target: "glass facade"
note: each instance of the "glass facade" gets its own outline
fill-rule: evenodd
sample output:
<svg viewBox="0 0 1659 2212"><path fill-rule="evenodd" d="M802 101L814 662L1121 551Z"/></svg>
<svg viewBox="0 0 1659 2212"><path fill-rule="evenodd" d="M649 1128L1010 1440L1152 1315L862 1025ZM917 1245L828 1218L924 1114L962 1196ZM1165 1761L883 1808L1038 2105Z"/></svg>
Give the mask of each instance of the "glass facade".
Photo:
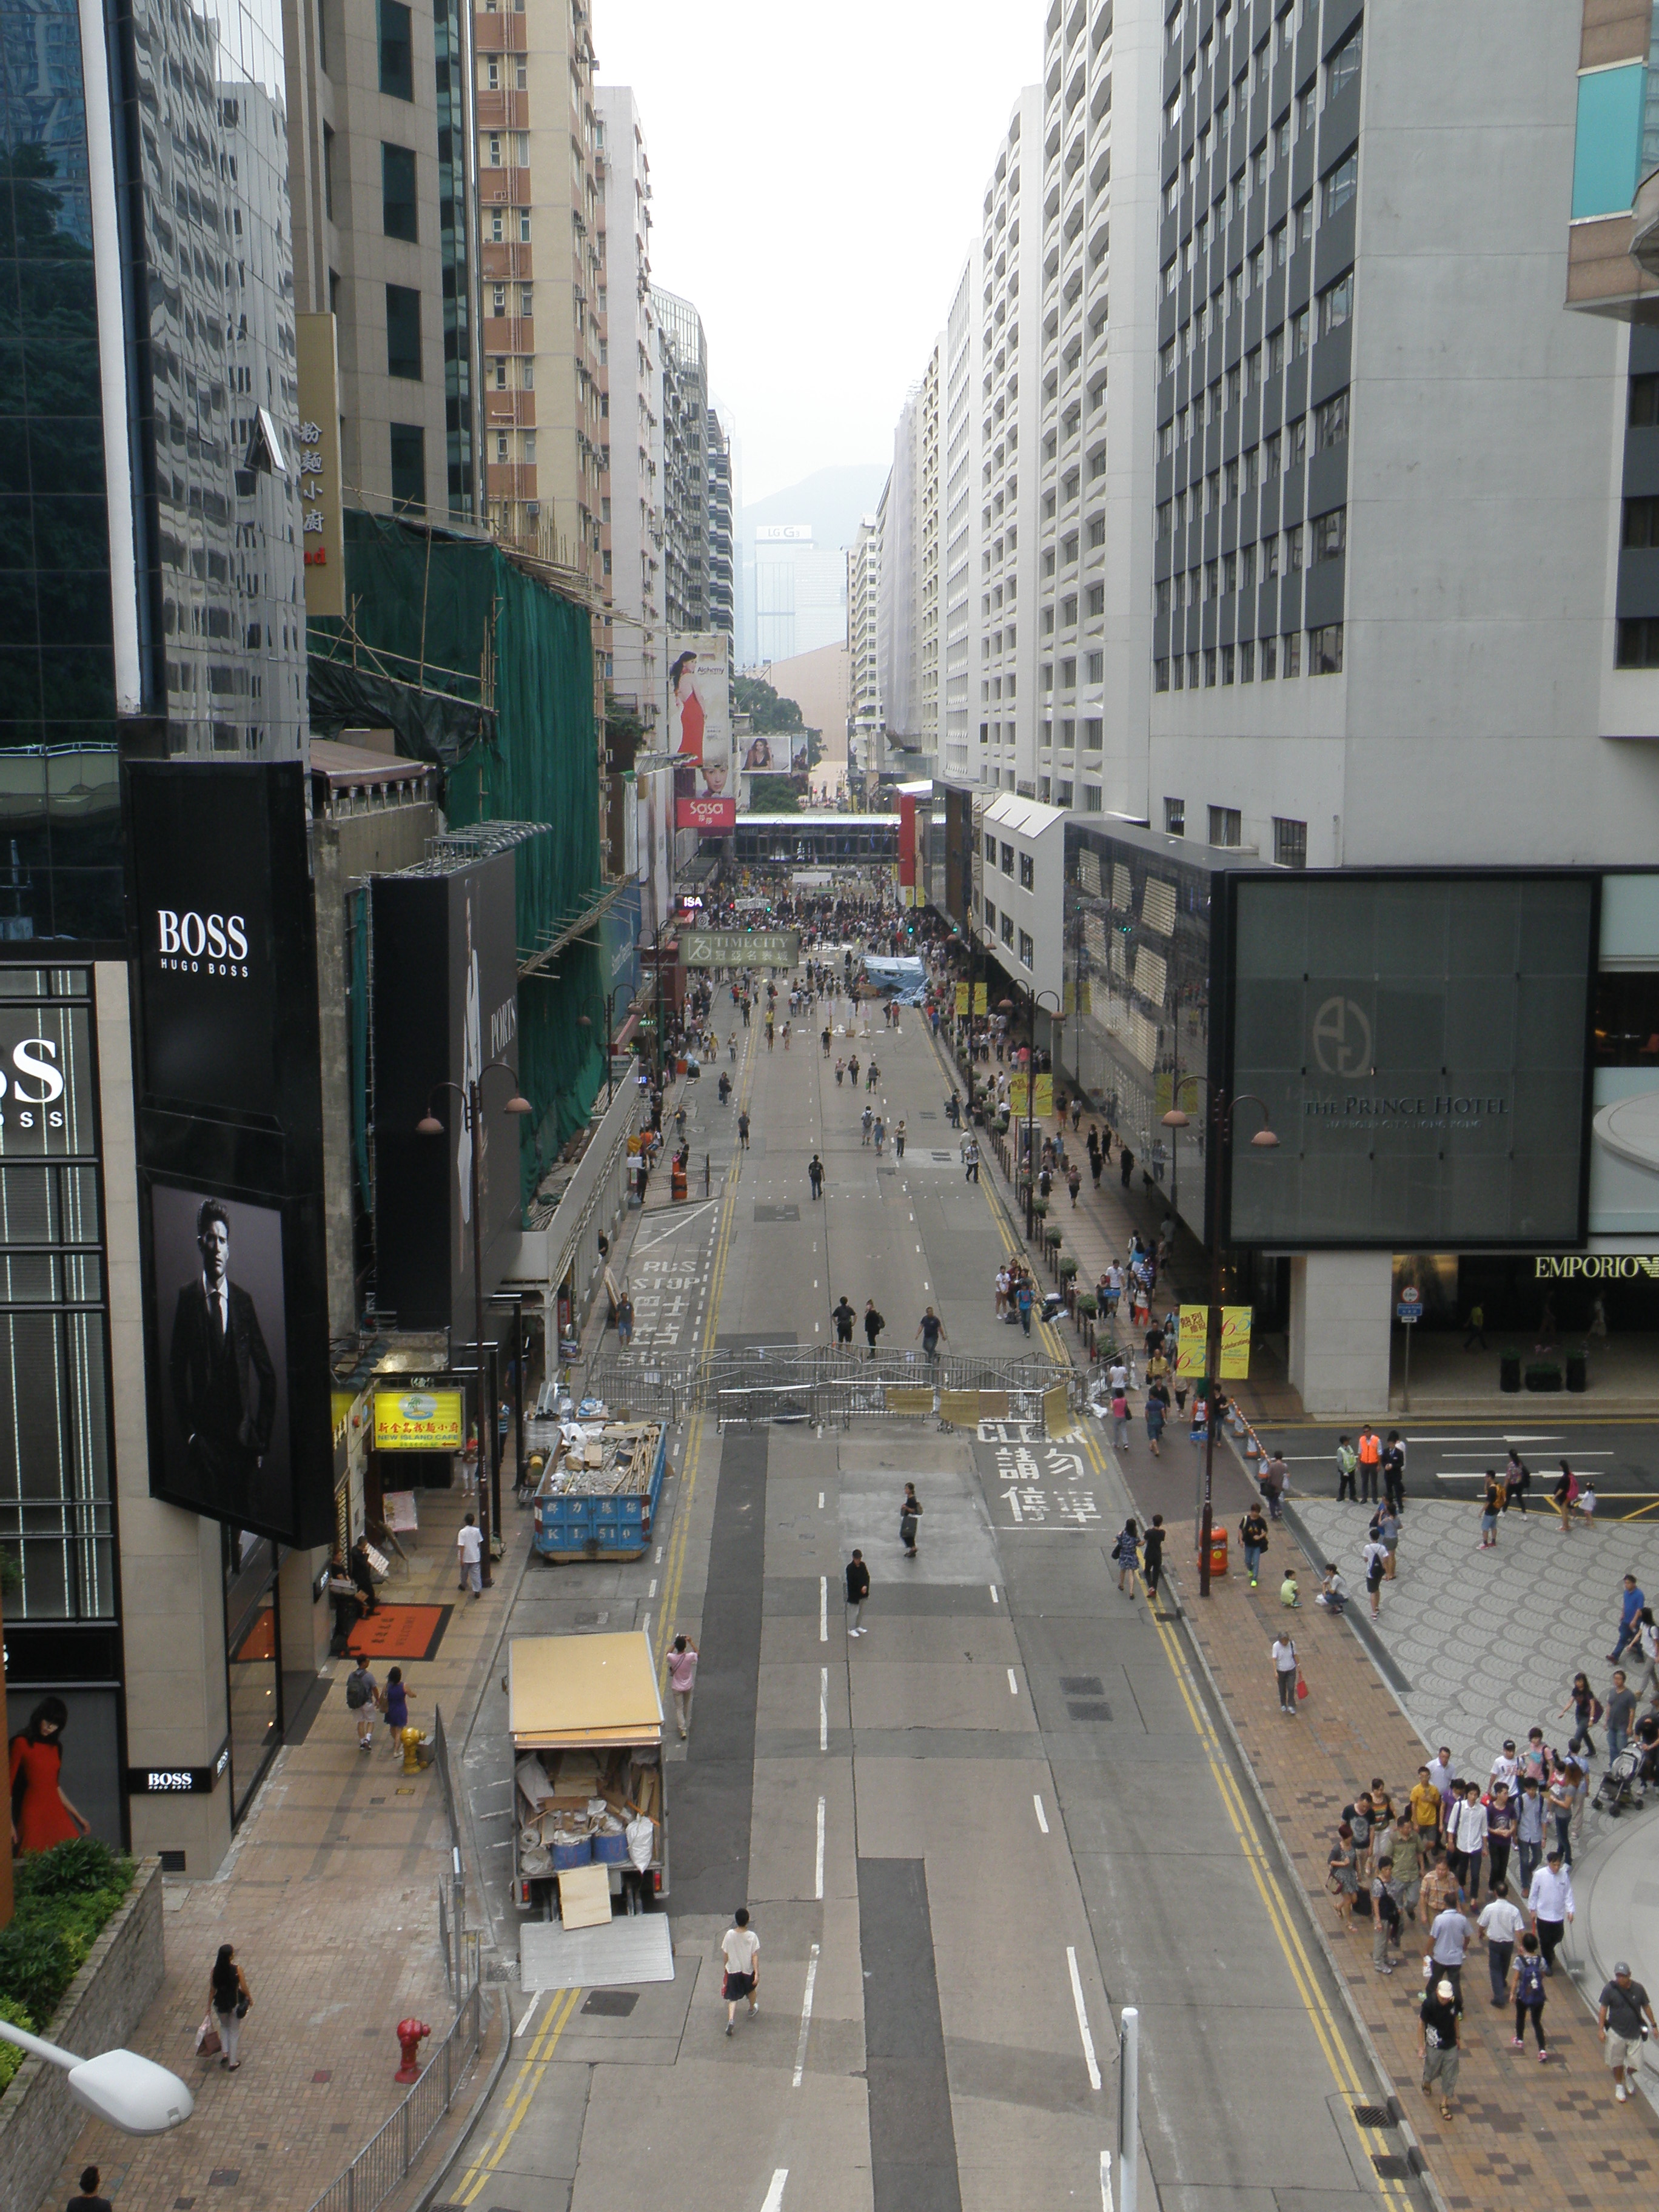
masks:
<svg viewBox="0 0 1659 2212"><path fill-rule="evenodd" d="M1170 1196L1171 1206L1202 1240L1204 1235L1206 1118L1208 1097L1211 902L1214 875L1188 845L1159 832L1066 823L1063 1021L1055 1028L1056 1064L1128 1145L1138 1163ZM1178 1134L1162 1127L1162 1116L1178 1099L1191 1124Z"/></svg>
<svg viewBox="0 0 1659 2212"><path fill-rule="evenodd" d="M452 516L471 517L474 478L471 296L473 280L470 243L472 228L467 198L465 37L465 18L457 0L434 0L447 439L447 499Z"/></svg>
<svg viewBox="0 0 1659 2212"><path fill-rule="evenodd" d="M107 1308L91 980L86 968L0 967L0 1061L8 1081L0 1100L0 1542L21 1568L21 1586L7 1595L8 1625L112 1620L117 1614L108 1392Z"/></svg>

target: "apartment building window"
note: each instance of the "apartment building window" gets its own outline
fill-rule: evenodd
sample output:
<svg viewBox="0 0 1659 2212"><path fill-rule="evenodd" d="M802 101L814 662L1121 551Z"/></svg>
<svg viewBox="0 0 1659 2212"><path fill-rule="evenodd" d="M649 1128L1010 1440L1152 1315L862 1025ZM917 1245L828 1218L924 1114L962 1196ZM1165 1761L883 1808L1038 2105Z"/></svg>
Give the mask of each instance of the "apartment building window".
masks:
<svg viewBox="0 0 1659 2212"><path fill-rule="evenodd" d="M506 431L497 432L495 457L498 464L506 465L509 460L508 442L508 434Z"/></svg>
<svg viewBox="0 0 1659 2212"><path fill-rule="evenodd" d="M1245 641L1238 646L1239 665L1239 680L1245 684L1255 680L1255 645L1253 641Z"/></svg>
<svg viewBox="0 0 1659 2212"><path fill-rule="evenodd" d="M1072 532L1062 541L1061 556L1064 563L1068 566L1075 565L1079 553L1079 538L1075 532Z"/></svg>
<svg viewBox="0 0 1659 2212"><path fill-rule="evenodd" d="M1346 544L1346 507L1340 507L1315 518L1310 526L1313 537L1313 553L1315 565L1342 556Z"/></svg>
<svg viewBox="0 0 1659 2212"><path fill-rule="evenodd" d="M1098 751L1102 750L1103 737L1103 722L1101 717L1091 717L1085 720L1085 743L1087 749Z"/></svg>
<svg viewBox="0 0 1659 2212"><path fill-rule="evenodd" d="M1212 848L1238 848L1242 842L1242 823L1240 809L1211 805L1208 809L1209 834L1208 842Z"/></svg>
<svg viewBox="0 0 1659 2212"><path fill-rule="evenodd" d="M498 391L505 391L507 387L507 364L506 357L498 356L493 357L492 363L494 388Z"/></svg>
<svg viewBox="0 0 1659 2212"><path fill-rule="evenodd" d="M1255 582L1256 548L1253 543L1242 548L1239 556L1240 589L1246 591L1253 589Z"/></svg>
<svg viewBox="0 0 1659 2212"><path fill-rule="evenodd" d="M1622 544L1628 548L1650 549L1659 547L1659 498L1644 496L1626 499L1624 502Z"/></svg>
<svg viewBox="0 0 1659 2212"><path fill-rule="evenodd" d="M526 320L532 319L533 313L533 287L526 283L520 287L520 316Z"/></svg>
<svg viewBox="0 0 1659 2212"><path fill-rule="evenodd" d="M1218 592L1218 566L1216 561L1212 560L1204 565L1204 598L1206 602L1215 600Z"/></svg>
<svg viewBox="0 0 1659 2212"><path fill-rule="evenodd" d="M504 213L500 208L490 210L490 226L489 240L494 243L503 243L505 239L504 222Z"/></svg>
<svg viewBox="0 0 1659 2212"><path fill-rule="evenodd" d="M392 377L414 380L422 380L421 327L421 295L417 289L389 284L385 288L387 341L387 372Z"/></svg>
<svg viewBox="0 0 1659 2212"><path fill-rule="evenodd" d="M1231 644L1219 647L1221 666L1220 681L1224 686L1231 686L1235 680L1235 648Z"/></svg>
<svg viewBox="0 0 1659 2212"><path fill-rule="evenodd" d="M413 149L398 145L382 143L383 226L386 236L417 242L417 216L416 177L416 157Z"/></svg>
<svg viewBox="0 0 1659 2212"><path fill-rule="evenodd" d="M1300 358L1307 353L1311 339L1311 324L1310 311L1304 307L1292 319L1291 325L1294 357Z"/></svg>
<svg viewBox="0 0 1659 2212"><path fill-rule="evenodd" d="M1289 256L1289 245L1286 222L1281 222L1272 232L1270 237L1273 265L1275 269L1282 267L1287 263Z"/></svg>
<svg viewBox="0 0 1659 2212"><path fill-rule="evenodd" d="M1280 817L1273 817L1274 864L1285 868L1305 869L1307 865L1307 826L1305 822Z"/></svg>
<svg viewBox="0 0 1659 2212"><path fill-rule="evenodd" d="M1230 596L1237 588L1237 554L1230 553L1222 556L1222 570L1221 583L1223 593Z"/></svg>
<svg viewBox="0 0 1659 2212"><path fill-rule="evenodd" d="M1326 173L1322 185L1322 204L1323 219L1328 221L1352 198L1357 189L1357 149L1351 151Z"/></svg>
<svg viewBox="0 0 1659 2212"><path fill-rule="evenodd" d="M1029 933L1023 930L1018 932L1018 959L1029 969L1034 969L1035 957L1035 946L1033 939ZM1061 804L1069 804L1069 787L1065 787L1068 798Z"/></svg>
<svg viewBox="0 0 1659 2212"><path fill-rule="evenodd" d="M1060 688L1064 690L1075 690L1077 663L1075 658L1063 658L1060 664Z"/></svg>
<svg viewBox="0 0 1659 2212"><path fill-rule="evenodd" d="M1028 891L1035 889L1035 866L1033 856L1023 853L1019 857L1018 875L1021 886Z"/></svg>
<svg viewBox="0 0 1659 2212"><path fill-rule="evenodd" d="M995 866L997 860L997 840L994 836L987 834L984 842L985 846L984 857L988 865Z"/></svg>
<svg viewBox="0 0 1659 2212"><path fill-rule="evenodd" d="M1012 948L1015 941L1014 924L1011 916L1005 912L1000 918L1000 934L1002 943Z"/></svg>
<svg viewBox="0 0 1659 2212"><path fill-rule="evenodd" d="M1185 678L1185 655L1177 653L1172 656L1171 669L1174 690L1183 690Z"/></svg>
<svg viewBox="0 0 1659 2212"><path fill-rule="evenodd" d="M1188 689L1198 689L1200 681L1200 654L1194 650L1187 655L1188 678Z"/></svg>
<svg viewBox="0 0 1659 2212"><path fill-rule="evenodd" d="M1099 651L1091 651L1087 654L1085 662L1086 681L1092 684L1103 680L1103 653Z"/></svg>
<svg viewBox="0 0 1659 2212"><path fill-rule="evenodd" d="M1274 534L1260 541L1261 546L1262 578L1264 581L1273 581L1279 576L1279 546L1278 536Z"/></svg>
<svg viewBox="0 0 1659 2212"><path fill-rule="evenodd" d="M1078 600L1076 595L1068 595L1060 601L1060 620L1065 626L1071 627L1075 625L1078 615Z"/></svg>
<svg viewBox="0 0 1659 2212"><path fill-rule="evenodd" d="M519 238L520 243L530 243L532 239L532 214L528 207L519 210Z"/></svg>
<svg viewBox="0 0 1659 2212"><path fill-rule="evenodd" d="M495 318L504 317L507 313L507 292L505 284L495 284L492 289L492 313Z"/></svg>
<svg viewBox="0 0 1659 2212"><path fill-rule="evenodd" d="M1088 543L1092 549L1104 545L1106 532L1105 517L1102 514L1091 518L1088 526Z"/></svg>
<svg viewBox="0 0 1659 2212"><path fill-rule="evenodd" d="M1261 680L1264 682L1274 680L1277 674L1277 638L1270 636L1260 640Z"/></svg>
<svg viewBox="0 0 1659 2212"><path fill-rule="evenodd" d="M1300 572L1304 565L1304 526L1297 524L1285 532L1287 573L1293 574Z"/></svg>
<svg viewBox="0 0 1659 2212"><path fill-rule="evenodd" d="M1358 74L1361 66L1363 21L1355 27L1350 34L1328 59L1325 76L1325 97L1327 105L1338 97Z"/></svg>
<svg viewBox="0 0 1659 2212"><path fill-rule="evenodd" d="M1629 380L1628 423L1632 427L1653 427L1659 420L1659 373L1632 375Z"/></svg>
<svg viewBox="0 0 1659 2212"><path fill-rule="evenodd" d="M1320 336L1324 337L1347 323L1352 313L1354 283L1353 273L1352 270L1321 291L1318 296Z"/></svg>
<svg viewBox="0 0 1659 2212"><path fill-rule="evenodd" d="M1310 629L1308 633L1309 674L1314 676L1342 672L1343 624L1336 623Z"/></svg>
<svg viewBox="0 0 1659 2212"><path fill-rule="evenodd" d="M1294 239L1296 246L1306 245L1311 241L1314 226L1313 196L1310 193L1298 202L1292 212Z"/></svg>
<svg viewBox="0 0 1659 2212"><path fill-rule="evenodd" d="M422 426L395 423L390 425L392 491L394 511L422 513L425 506L424 431Z"/></svg>
<svg viewBox="0 0 1659 2212"><path fill-rule="evenodd" d="M1014 876L1016 861L1015 849L1011 844L1005 842L1000 847L1000 866L1003 873L1010 877Z"/></svg>
<svg viewBox="0 0 1659 2212"><path fill-rule="evenodd" d="M985 923L988 932L994 932L997 925L997 915L995 907L990 900L987 898L984 908Z"/></svg>
<svg viewBox="0 0 1659 2212"><path fill-rule="evenodd" d="M1092 617L1103 615L1104 606L1104 585L1096 585L1088 587L1085 603L1087 615Z"/></svg>
<svg viewBox="0 0 1659 2212"><path fill-rule="evenodd" d="M1287 424L1285 434L1285 467L1287 471L1300 469L1306 458L1306 416L1299 416Z"/></svg>
<svg viewBox="0 0 1659 2212"><path fill-rule="evenodd" d="M1299 631L1285 633L1283 639L1282 674L1285 679L1298 678L1301 673L1301 635Z"/></svg>
<svg viewBox="0 0 1659 2212"><path fill-rule="evenodd" d="M488 166L499 167L502 166L501 139L499 133L489 133L488 138Z"/></svg>
<svg viewBox="0 0 1659 2212"><path fill-rule="evenodd" d="M1348 435L1349 392L1345 389L1322 404L1315 412L1315 451L1321 452L1346 442Z"/></svg>
<svg viewBox="0 0 1659 2212"><path fill-rule="evenodd" d="M1619 621L1615 665L1621 668L1659 667L1659 618L1627 618Z"/></svg>
<svg viewBox="0 0 1659 2212"><path fill-rule="evenodd" d="M534 388L534 363L533 357L526 356L520 358L520 387L527 391ZM607 410L602 406L602 414Z"/></svg>
<svg viewBox="0 0 1659 2212"><path fill-rule="evenodd" d="M487 58L485 76L486 88L492 90L500 89L500 64L497 58L490 57Z"/></svg>
<svg viewBox="0 0 1659 2212"><path fill-rule="evenodd" d="M1216 647L1204 649L1204 682L1206 688L1214 688L1218 679L1218 655Z"/></svg>
<svg viewBox="0 0 1659 2212"><path fill-rule="evenodd" d="M330 222L335 219L333 185L333 163L335 133L331 126L325 124L323 127L323 181L325 214Z"/></svg>
<svg viewBox="0 0 1659 2212"><path fill-rule="evenodd" d="M401 0L378 0L380 58L380 87L382 94L411 102L414 99L411 19L411 9Z"/></svg>
<svg viewBox="0 0 1659 2212"><path fill-rule="evenodd" d="M1045 775L1037 779L1037 796L1042 803L1046 805L1051 802L1050 778Z"/></svg>
<svg viewBox="0 0 1659 2212"><path fill-rule="evenodd" d="M1166 834L1176 836L1184 836L1184 799L1165 796L1163 802L1164 830Z"/></svg>
<svg viewBox="0 0 1659 2212"><path fill-rule="evenodd" d="M1167 657L1156 659L1154 664L1155 690L1161 693L1169 691L1170 686L1170 674L1171 664ZM1659 624L1655 624L1656 629L1659 630Z"/></svg>

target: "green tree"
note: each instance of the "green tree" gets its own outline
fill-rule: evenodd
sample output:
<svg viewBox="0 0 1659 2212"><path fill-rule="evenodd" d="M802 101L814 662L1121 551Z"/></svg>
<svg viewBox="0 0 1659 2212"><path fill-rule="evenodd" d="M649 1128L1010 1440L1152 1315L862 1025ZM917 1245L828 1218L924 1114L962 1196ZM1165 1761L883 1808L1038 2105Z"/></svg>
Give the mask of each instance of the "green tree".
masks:
<svg viewBox="0 0 1659 2212"><path fill-rule="evenodd" d="M751 810L757 813L793 814L803 811L799 795L792 779L782 775L756 774L751 781Z"/></svg>

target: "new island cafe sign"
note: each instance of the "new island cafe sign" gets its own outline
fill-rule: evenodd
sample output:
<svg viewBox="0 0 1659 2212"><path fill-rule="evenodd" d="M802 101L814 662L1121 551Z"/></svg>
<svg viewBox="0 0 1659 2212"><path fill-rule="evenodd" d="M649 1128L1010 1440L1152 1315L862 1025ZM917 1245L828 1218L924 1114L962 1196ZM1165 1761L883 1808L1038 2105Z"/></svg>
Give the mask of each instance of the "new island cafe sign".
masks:
<svg viewBox="0 0 1659 2212"><path fill-rule="evenodd" d="M462 1450L465 1439L463 1393L459 1389L376 1389L374 1394L374 1447L378 1450L412 1449L456 1452Z"/></svg>

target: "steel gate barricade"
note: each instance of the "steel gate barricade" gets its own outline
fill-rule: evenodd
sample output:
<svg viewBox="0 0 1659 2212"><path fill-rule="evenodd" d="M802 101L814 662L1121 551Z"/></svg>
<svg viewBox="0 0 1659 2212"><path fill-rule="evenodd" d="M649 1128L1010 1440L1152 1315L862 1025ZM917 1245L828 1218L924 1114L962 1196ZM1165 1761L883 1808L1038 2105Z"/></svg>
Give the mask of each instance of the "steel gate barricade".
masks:
<svg viewBox="0 0 1659 2212"><path fill-rule="evenodd" d="M983 1419L1018 1419L1057 1430L1066 1412L1080 1405L1083 1376L1072 1367L1036 1358L1005 1360L947 1354L931 1363L915 1354L889 1353L872 1359L838 1347L770 1347L701 1353L621 1352L590 1362L571 1395L578 1404L587 1395L604 1401L608 1419L629 1418L678 1426L694 1411L715 1417L720 1425L786 1421L845 1426L854 1420L915 1421L936 1417L948 1425L965 1426ZM535 1443L544 1449L557 1432L553 1423L538 1423Z"/></svg>

